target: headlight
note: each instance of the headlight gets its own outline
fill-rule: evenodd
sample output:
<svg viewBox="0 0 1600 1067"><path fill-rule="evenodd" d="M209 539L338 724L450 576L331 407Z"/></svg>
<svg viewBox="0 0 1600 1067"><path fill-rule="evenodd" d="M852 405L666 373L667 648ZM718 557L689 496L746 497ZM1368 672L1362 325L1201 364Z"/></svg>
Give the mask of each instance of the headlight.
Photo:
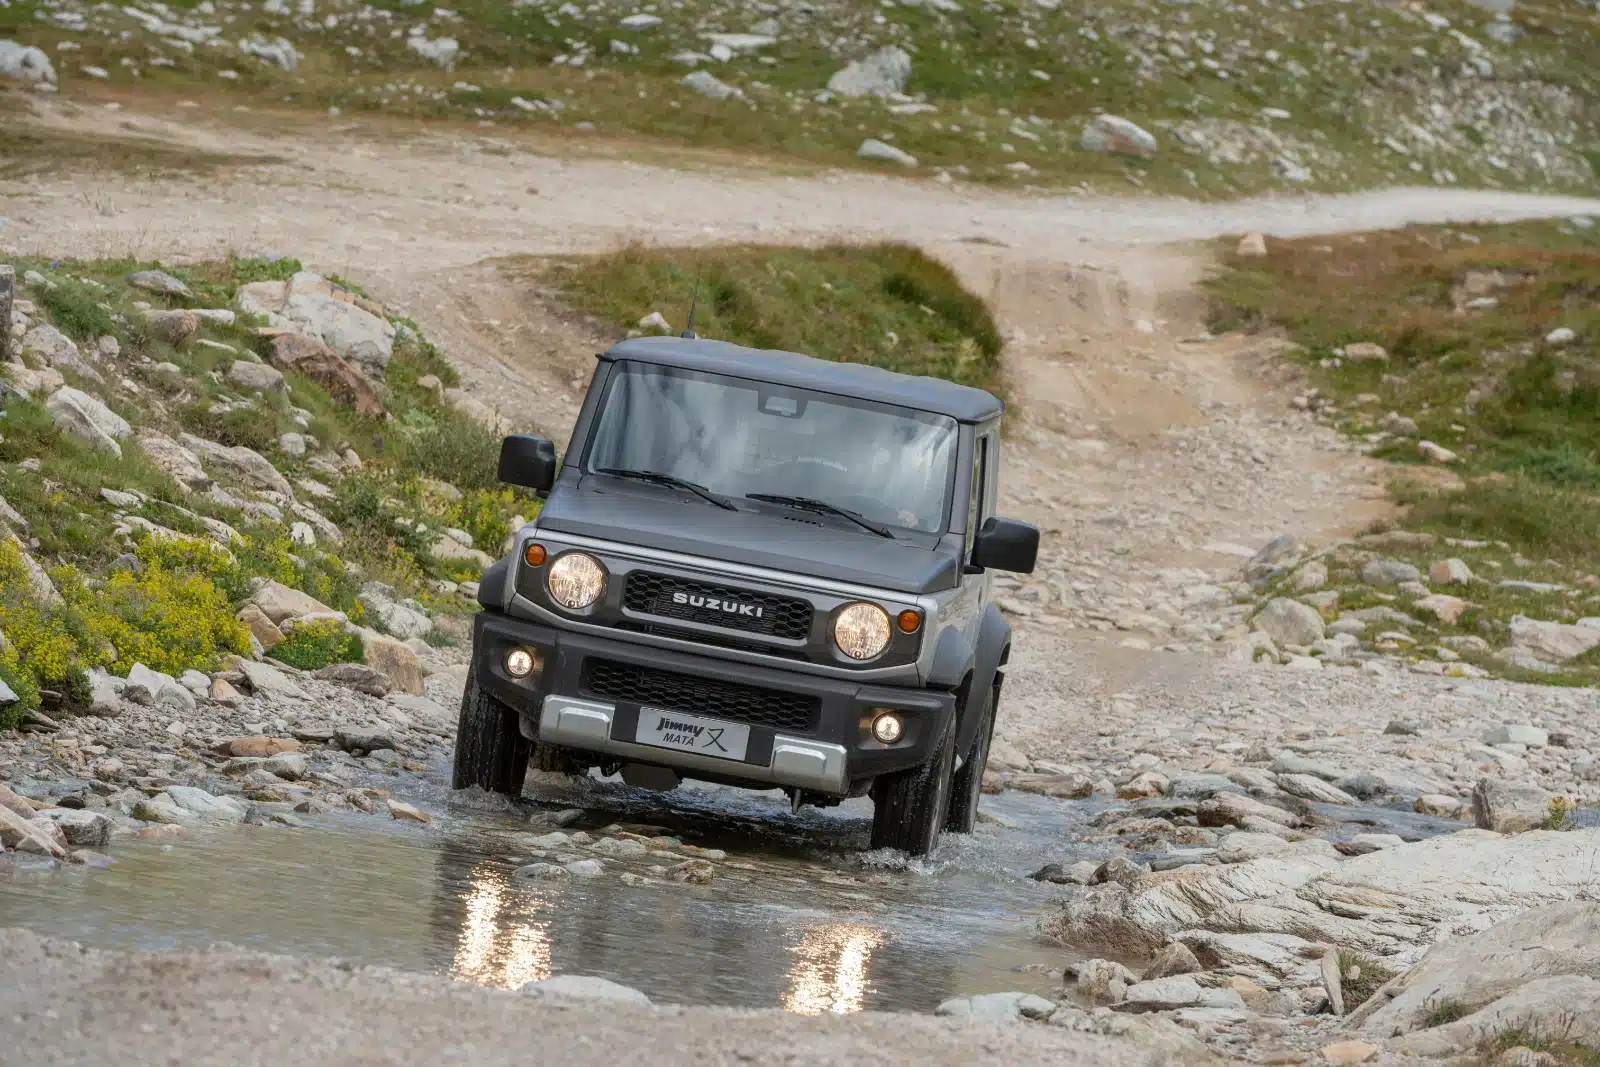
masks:
<svg viewBox="0 0 1600 1067"><path fill-rule="evenodd" d="M890 619L886 612L876 604L860 602L848 606L837 614L833 627L834 641L840 650L852 659L867 660L875 657L885 649L891 637Z"/></svg>
<svg viewBox="0 0 1600 1067"><path fill-rule="evenodd" d="M570 609L581 609L592 605L603 593L606 582L606 572L602 564L594 557L580 552L570 552L561 556L548 568L547 585L551 597L558 603Z"/></svg>

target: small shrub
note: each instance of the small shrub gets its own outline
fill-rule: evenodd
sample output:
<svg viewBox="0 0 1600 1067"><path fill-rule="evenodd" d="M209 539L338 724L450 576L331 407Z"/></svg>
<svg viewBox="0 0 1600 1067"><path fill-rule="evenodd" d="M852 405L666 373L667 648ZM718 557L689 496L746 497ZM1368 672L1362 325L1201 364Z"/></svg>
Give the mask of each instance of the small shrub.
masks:
<svg viewBox="0 0 1600 1067"><path fill-rule="evenodd" d="M510 521L517 504L516 494L509 488L473 490L463 494L463 498L449 507L443 515L445 524L471 534L475 547L497 556L501 546L511 531Z"/></svg>
<svg viewBox="0 0 1600 1067"><path fill-rule="evenodd" d="M15 728L20 723L23 713L39 706L39 688L29 671L22 666L16 649L8 645L0 649L0 679L18 696L19 701L7 707L0 707L0 730Z"/></svg>
<svg viewBox="0 0 1600 1067"><path fill-rule="evenodd" d="M1455 1001L1444 1001L1432 1008L1424 1020L1424 1028L1432 1028L1447 1025L1463 1018L1472 1013L1467 1007Z"/></svg>
<svg viewBox="0 0 1600 1067"><path fill-rule="evenodd" d="M1554 796L1549 802L1543 829L1555 831L1570 831L1576 829L1576 804L1570 799L1564 796Z"/></svg>
<svg viewBox="0 0 1600 1067"><path fill-rule="evenodd" d="M1340 951L1339 964L1342 975L1349 975L1352 968L1357 968L1357 976L1353 979L1346 977L1341 984L1346 1011L1352 1011L1372 997L1380 987L1394 977L1393 972L1371 957L1359 953Z"/></svg>
<svg viewBox="0 0 1600 1067"><path fill-rule="evenodd" d="M219 411L207 400L182 407L178 413L178 420L188 432L233 447L241 446L263 453L270 451L278 441L278 421L276 413L263 410L255 406Z"/></svg>
<svg viewBox="0 0 1600 1067"><path fill-rule="evenodd" d="M44 289L39 295L40 302L49 312L54 325L64 333L78 341L86 341L115 332L115 325L109 312L101 306L94 294L81 285L70 282L59 282L54 289Z"/></svg>
<svg viewBox="0 0 1600 1067"><path fill-rule="evenodd" d="M496 487L499 454L502 440L493 430L465 416L447 410L431 414L420 409L411 409L399 421L394 458L401 464L450 482L463 489L491 489Z"/></svg>
<svg viewBox="0 0 1600 1067"><path fill-rule="evenodd" d="M264 281L285 281L303 269L299 260L291 258L280 258L272 260L261 258L234 258L231 263L233 279L236 285L242 285Z"/></svg>
<svg viewBox="0 0 1600 1067"><path fill-rule="evenodd" d="M272 657L300 670L313 671L337 663L362 662L365 657L364 645L359 636L345 633L342 624L334 620L318 620L295 627L271 652Z"/></svg>

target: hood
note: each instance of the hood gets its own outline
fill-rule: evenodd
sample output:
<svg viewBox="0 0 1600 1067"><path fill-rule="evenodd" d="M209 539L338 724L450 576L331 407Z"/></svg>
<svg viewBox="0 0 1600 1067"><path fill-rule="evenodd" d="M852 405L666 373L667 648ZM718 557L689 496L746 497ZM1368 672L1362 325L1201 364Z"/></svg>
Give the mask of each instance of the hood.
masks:
<svg viewBox="0 0 1600 1067"><path fill-rule="evenodd" d="M953 587L959 579L958 554L922 541L890 540L849 526L841 520L799 512L746 510L728 511L673 488L649 486L597 486L589 479L557 485L537 518L538 529L617 542L831 580L860 584L915 595Z"/></svg>

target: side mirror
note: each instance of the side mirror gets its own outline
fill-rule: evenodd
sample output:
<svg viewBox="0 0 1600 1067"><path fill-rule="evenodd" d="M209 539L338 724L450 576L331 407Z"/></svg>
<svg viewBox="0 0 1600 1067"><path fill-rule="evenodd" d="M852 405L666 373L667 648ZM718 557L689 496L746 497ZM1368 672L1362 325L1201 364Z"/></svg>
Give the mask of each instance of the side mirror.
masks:
<svg viewBox="0 0 1600 1067"><path fill-rule="evenodd" d="M550 440L530 435L514 435L504 438L498 465L498 479L502 482L534 490L542 496L548 492L554 484L557 466L555 447Z"/></svg>
<svg viewBox="0 0 1600 1067"><path fill-rule="evenodd" d="M992 516L984 521L974 540L971 561L972 567L1031 574L1035 566L1039 542L1039 531L1035 526L1021 521Z"/></svg>

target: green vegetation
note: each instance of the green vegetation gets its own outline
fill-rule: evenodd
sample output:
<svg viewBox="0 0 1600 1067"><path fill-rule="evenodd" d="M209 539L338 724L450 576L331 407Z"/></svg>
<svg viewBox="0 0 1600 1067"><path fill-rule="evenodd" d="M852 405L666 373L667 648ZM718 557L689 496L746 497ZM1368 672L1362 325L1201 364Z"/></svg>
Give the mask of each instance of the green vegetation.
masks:
<svg viewBox="0 0 1600 1067"><path fill-rule="evenodd" d="M1464 1018L1471 1013L1470 1009L1456 1001L1444 1001L1432 1008L1424 1021L1424 1028L1433 1028L1450 1024Z"/></svg>
<svg viewBox="0 0 1600 1067"><path fill-rule="evenodd" d="M1480 1058L1474 1064L1502 1064L1506 1062L1502 1057L1504 1053L1513 1048L1523 1048L1542 1055L1551 1067L1600 1067L1600 1050L1562 1041L1544 1040L1514 1029L1500 1034L1479 1051Z"/></svg>
<svg viewBox="0 0 1600 1067"><path fill-rule="evenodd" d="M297 626L284 640L272 649L271 654L274 659L300 670L314 671L336 663L362 662L364 658L364 646L359 636L345 633L341 624L334 620L317 620Z"/></svg>
<svg viewBox="0 0 1600 1067"><path fill-rule="evenodd" d="M1395 976L1394 972L1371 957L1364 954L1341 949L1339 953L1339 966L1344 978L1341 985L1346 1011L1353 1011L1372 997L1378 989ZM1358 975L1353 979L1349 977L1353 967Z"/></svg>
<svg viewBox="0 0 1600 1067"><path fill-rule="evenodd" d="M134 301L170 306L228 306L242 283L285 278L301 267L294 260L227 260L166 269L189 285L191 297L162 297L128 287L128 273L161 265L127 261L64 262L13 259L18 278L35 269L53 284L30 285L19 296L33 301L40 317L84 341L108 334L120 340L121 356L98 364L103 383L63 371L68 383L100 397L140 432L188 433L259 451L296 487L296 497L342 528L338 542L319 532L315 546L292 542L287 522L276 523L246 491L223 478L227 493L191 492L172 480L130 439L116 457L57 429L42 396L9 395L0 428L0 496L22 519L13 531L48 570L62 602L52 605L31 594L19 547L0 529L0 629L9 644L0 653L0 676L33 708L46 688L73 700L84 693L83 671L99 666L123 672L137 660L166 673L214 669L223 655L249 652L248 631L234 618L254 579L267 578L301 590L361 623L360 586L365 580L385 581L438 613L473 611L472 602L441 583L478 577L471 564L442 565L430 551L447 526L467 530L483 550L498 555L514 514L536 514L538 501L493 483L499 439L416 381L430 374L455 385L455 369L412 329L396 347L382 391L392 419L363 418L296 373L286 373L286 392L257 393L232 385L225 374L235 360L266 360L272 352L249 324L203 322L199 336L176 348L143 329ZM276 653L287 661L317 666L363 656L360 642L314 629L297 633ZM290 432L308 437L304 456L284 450L279 438ZM100 496L102 488L136 496L116 510Z"/></svg>
<svg viewBox="0 0 1600 1067"><path fill-rule="evenodd" d="M0 10L0 34L45 48L72 94L163 94L206 107L341 109L349 119L453 120L546 133L548 145L600 151L687 147L701 158L751 151L811 166L863 165L855 154L865 136L891 141L931 169L1007 185L1086 186L1220 196L1268 188L1320 188L1423 182L1594 189L1600 146L1600 97L1592 57L1600 51L1600 29L1585 0L1519 5L1505 22L1460 0L1435 0L1422 9L1367 0L1187 5L1177 11L1136 0L1090 5L1037 4L1033 0L885 5L839 0L757 10L716 0L693 0L659 11L659 25L624 25L651 5L464 0L444 10L397 1L322 0L314 18L297 17L295 4L175 3L154 16L75 0L16 0ZM912 57L902 97L847 99L825 91L830 76L845 65L892 44ZM1156 133L1162 148L1152 161L1106 156L1080 147L1082 126L1101 110L1123 115ZM691 67L713 73L739 95L709 100L681 82ZM718 62L709 33L760 34ZM292 54L269 58L240 51L237 41L292 44ZM172 41L174 23L188 33L218 32L218 39L190 49ZM1537 161L1522 136L1529 122L1549 129ZM76 148L86 158L151 148L117 149L91 142ZM430 60L426 43L449 39L459 50Z"/></svg>
<svg viewBox="0 0 1600 1067"><path fill-rule="evenodd" d="M949 268L905 244L834 245L811 249L742 245L711 250L629 249L617 253L564 262L551 271L554 285L573 306L619 327L630 327L652 312L660 312L680 330L698 283L697 333L752 347L784 349L839 360L865 363L904 373L934 376L1001 392L1000 335L989 309L979 297L966 290Z"/></svg>
<svg viewBox="0 0 1600 1067"><path fill-rule="evenodd" d="M1556 796L1550 800L1543 829L1555 831L1570 831L1576 829L1575 813L1578 806L1566 796Z"/></svg>

